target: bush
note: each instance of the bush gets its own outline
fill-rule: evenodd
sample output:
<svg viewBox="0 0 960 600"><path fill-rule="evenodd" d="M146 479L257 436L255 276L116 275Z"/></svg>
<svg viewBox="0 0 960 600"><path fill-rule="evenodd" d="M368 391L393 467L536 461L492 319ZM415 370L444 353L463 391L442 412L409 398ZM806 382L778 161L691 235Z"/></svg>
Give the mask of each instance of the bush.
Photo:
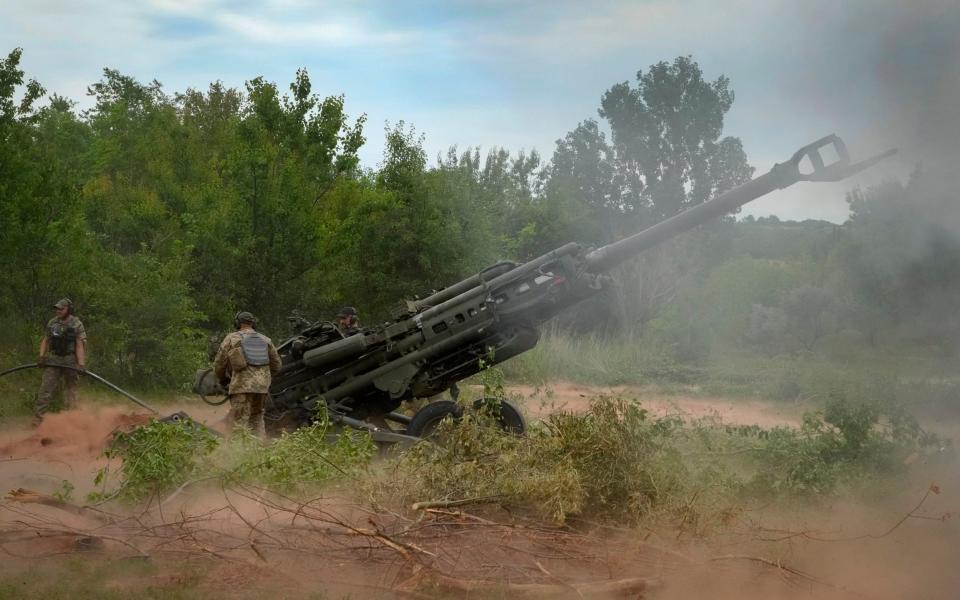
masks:
<svg viewBox="0 0 960 600"><path fill-rule="evenodd" d="M116 432L112 442L104 454L109 459L120 458L119 484L116 490L108 495L105 491L110 473L109 465L100 470L95 479L95 485L102 486L103 491L91 495L95 499L116 497L127 502L138 502L149 499L181 485L195 475L200 465L199 459L211 453L218 446L218 438L204 427L191 421L163 422L153 420L146 425L140 426L129 432Z"/></svg>
<svg viewBox="0 0 960 600"><path fill-rule="evenodd" d="M481 416L468 416L458 423L442 423L436 444L420 444L397 459L374 493L376 498L410 502L428 499L488 499L561 522L572 516L620 519L640 518L656 511L673 510L678 498L686 498L699 474L687 468L679 451L683 425L677 418L652 418L635 402L603 396L593 400L587 414L560 413L533 425L525 438L507 434Z"/></svg>
<svg viewBox="0 0 960 600"><path fill-rule="evenodd" d="M154 420L127 433L117 433L105 456L121 460L118 485L112 493L106 492L110 470L109 465L98 472L95 482L103 490L93 495L94 499L115 498L129 502L140 502L171 491L192 479L207 479L225 482L252 482L285 492L300 491L346 476L357 476L374 455L375 447L368 433L354 430L346 430L331 435L329 421L322 414L315 423L265 443L254 436L246 428L238 427L227 439L219 438L204 427L191 421L168 423Z"/></svg>
<svg viewBox="0 0 960 600"><path fill-rule="evenodd" d="M222 455L214 457L224 472L224 478L231 481L251 481L285 492L293 492L328 482L344 476L358 476L374 455L375 447L368 433L346 428L334 436L329 431L329 424L325 419L283 435L265 444L245 429L237 430L227 444Z"/></svg>
<svg viewBox="0 0 960 600"><path fill-rule="evenodd" d="M924 434L910 417L901 411L835 397L823 411L807 414L800 429L780 427L768 430L755 426L727 426L711 420L685 422L675 417L653 418L634 401L602 396L592 400L589 411L583 414L560 413L532 425L526 438L505 434L479 416L468 416L458 423L443 423L436 444L421 444L398 458L372 491L379 501L467 500L495 502L560 522L576 517L621 523L661 517L698 529L726 518L749 498L802 498L817 494L828 494L865 481L895 474L906 468L904 458L914 453L940 450L945 441Z"/></svg>
<svg viewBox="0 0 960 600"><path fill-rule="evenodd" d="M761 451L754 455L755 473L745 485L748 490L761 496L784 492L794 495L821 494L833 492L840 485L853 485L862 480L896 474L903 469L907 458L913 453L936 453L949 446L948 441L922 431L915 420L902 410L889 406L852 401L842 397L835 397L828 402L823 410L805 414L800 429L778 428L768 431L749 432L748 437L762 435Z"/></svg>

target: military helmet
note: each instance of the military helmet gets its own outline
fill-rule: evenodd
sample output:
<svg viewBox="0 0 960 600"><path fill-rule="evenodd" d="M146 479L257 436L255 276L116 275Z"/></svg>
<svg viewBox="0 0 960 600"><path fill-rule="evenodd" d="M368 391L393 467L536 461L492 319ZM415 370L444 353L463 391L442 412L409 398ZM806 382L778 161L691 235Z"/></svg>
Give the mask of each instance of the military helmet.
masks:
<svg viewBox="0 0 960 600"><path fill-rule="evenodd" d="M56 302L53 306L53 308L58 309L67 308L72 314L73 310L73 305L72 301L68 298L62 298Z"/></svg>
<svg viewBox="0 0 960 600"><path fill-rule="evenodd" d="M235 329L239 329L242 323L246 323L254 326L257 324L257 320L255 316L251 313L247 311L240 311L235 315L233 324Z"/></svg>
<svg viewBox="0 0 960 600"><path fill-rule="evenodd" d="M357 310L351 306L344 306L339 311L336 316L339 317L343 317L350 316L354 317L358 316Z"/></svg>

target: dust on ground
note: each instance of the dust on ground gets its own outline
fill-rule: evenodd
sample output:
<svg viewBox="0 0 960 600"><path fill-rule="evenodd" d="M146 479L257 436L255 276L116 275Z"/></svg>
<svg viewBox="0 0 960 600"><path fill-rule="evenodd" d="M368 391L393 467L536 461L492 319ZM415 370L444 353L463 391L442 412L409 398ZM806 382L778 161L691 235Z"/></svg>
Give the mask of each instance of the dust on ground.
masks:
<svg viewBox="0 0 960 600"><path fill-rule="evenodd" d="M772 403L748 399L711 396L695 396L683 394L668 394L648 388L633 386L591 386L567 382L557 382L545 387L519 385L506 387L507 396L520 398L524 409L529 416L538 418L553 412L562 411L578 413L587 410L591 399L599 395L615 396L635 399L654 416L678 415L690 419L717 418L725 423L761 426L765 428L780 426L790 426L799 424L806 406L796 403Z"/></svg>
<svg viewBox="0 0 960 600"><path fill-rule="evenodd" d="M442 508L410 515L374 510L345 490L298 504L258 489L189 490L164 503L132 513L69 513L56 506L0 501L0 592L25 597L127 596L144 593L192 598L250 597L307 598L321 591L328 598L614 597L676 600L697 597L737 599L955 598L960 582L955 565L960 557L960 479L952 472L923 472L881 498L836 500L813 507L746 506L727 529L705 538L690 538L678 531L589 526L559 528L525 521L494 507ZM0 430L0 485L4 491L23 487L51 496L66 479L77 485L74 497L83 498L102 463L101 452L112 431L147 420L150 414L127 407L90 404L50 416L35 430L21 423ZM539 418L554 410L583 411L598 393L635 397L653 414L676 414L765 427L796 424L805 407L735 399L661 394L635 388L600 388L561 383L547 391L511 386L529 417ZM198 421L218 428L228 409L186 402L163 405L163 414L184 410Z"/></svg>

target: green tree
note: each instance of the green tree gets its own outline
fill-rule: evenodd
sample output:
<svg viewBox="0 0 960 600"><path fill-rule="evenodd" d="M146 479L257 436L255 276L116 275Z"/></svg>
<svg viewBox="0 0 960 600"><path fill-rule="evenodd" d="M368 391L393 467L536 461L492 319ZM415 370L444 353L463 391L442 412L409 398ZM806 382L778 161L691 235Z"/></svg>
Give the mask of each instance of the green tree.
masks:
<svg viewBox="0 0 960 600"><path fill-rule="evenodd" d="M58 297L72 293L78 301L79 286L84 278L91 240L86 234L79 193L86 173L83 158L90 141L89 132L73 113L71 103L55 95L48 106L40 107L39 102L46 92L38 82L26 78L19 65L22 54L20 49L13 49L5 59L0 59L0 233L0 253L6 264L0 295L0 318L6 325L0 328L0 345L33 356L40 338L42 325L50 316L50 303Z"/></svg>
<svg viewBox="0 0 960 600"><path fill-rule="evenodd" d="M557 143L546 188L546 198L556 206L560 198L579 198L587 218L576 218L570 222L589 225L566 232L567 238L600 244L619 239L712 198L750 178L754 169L748 165L739 138L722 136L723 118L735 99L727 78L722 76L713 82L705 81L699 65L689 57L679 57L671 63L663 62L652 65L647 72L638 71L635 88L628 82L616 84L603 94L599 114L609 126L612 144L594 120L584 121ZM685 266L677 257L692 257L714 242L688 234L645 253L641 258L619 267L615 273L619 285L604 299L590 302L569 317L572 321L592 323L633 336L642 334L647 323L674 297Z"/></svg>
<svg viewBox="0 0 960 600"><path fill-rule="evenodd" d="M658 221L704 201L751 178L754 169L748 165L740 140L734 137L721 137L724 117L735 99L727 78L722 76L712 82L705 81L699 65L689 57L680 56L671 63L661 62L651 66L647 72L638 71L636 88L625 82L614 85L601 98L600 116L607 120L611 130L615 160L613 188L609 202L624 212L648 213L651 220Z"/></svg>

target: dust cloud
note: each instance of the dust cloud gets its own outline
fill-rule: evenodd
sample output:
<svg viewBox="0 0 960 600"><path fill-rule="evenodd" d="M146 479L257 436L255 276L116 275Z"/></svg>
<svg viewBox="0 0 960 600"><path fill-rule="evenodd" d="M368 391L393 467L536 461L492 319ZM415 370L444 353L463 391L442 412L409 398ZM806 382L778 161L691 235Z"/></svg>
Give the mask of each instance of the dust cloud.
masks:
<svg viewBox="0 0 960 600"><path fill-rule="evenodd" d="M226 589L298 598L322 589L357 598L401 598L389 590L417 578L423 567L411 568L427 555L468 583L486 575L507 583L538 577L546 584L560 580L570 587L569 597L636 597L670 600L697 597L758 600L768 598L830 600L867 597L884 600L911 597L953 599L960 588L960 523L957 519L960 482L952 466L918 465L914 475L875 493L804 504L743 506L724 527L696 536L673 529L600 528L571 531L496 525L513 517L480 507L470 509L482 518L466 528L453 517L425 529L424 537L408 547L391 548L387 542L414 525L392 513L372 512L352 490L331 490L295 515L273 504L277 499L251 489L228 490L216 486L186 490L150 513L137 509L136 518L118 521L129 529L122 540L141 549L159 542L196 557L202 597L224 597ZM0 435L0 484L7 490L23 486L50 494L64 478L82 486L102 463L102 446L116 428L130 427L150 417L119 406L83 408L49 416L37 429L11 428ZM651 397L648 407L658 413L677 412L693 418L712 416L730 424L795 423L796 413L760 403L736 408L721 399ZM50 528L89 530L91 522L46 506L23 505L0 501L0 530L13 531L15 522ZM135 578L122 571L104 581L104 589L137 591L147 587L175 592L186 584L180 564L160 553L148 578ZM10 559L0 569L2 578L47 555L68 556L77 553L77 539L54 536L16 545L15 551L34 558ZM601 392L630 393L622 388L604 390L565 384L550 392L553 409L582 410L585 398ZM592 584L632 578L655 583L638 597L590 592ZM110 560L131 550L115 541L99 541L101 553L87 554L89 561ZM214 423L224 410L192 406L180 407ZM418 597L468 597L477 593L441 588L436 596L418 587ZM514 388L511 393L525 395L529 411L546 410L531 389ZM176 523L177 536L170 535L150 519ZM65 566L55 558L43 558L51 573ZM517 590L503 590L503 597L532 597ZM320 521L305 522L303 513ZM94 522L93 533L105 530ZM410 554L427 552L414 561Z"/></svg>

